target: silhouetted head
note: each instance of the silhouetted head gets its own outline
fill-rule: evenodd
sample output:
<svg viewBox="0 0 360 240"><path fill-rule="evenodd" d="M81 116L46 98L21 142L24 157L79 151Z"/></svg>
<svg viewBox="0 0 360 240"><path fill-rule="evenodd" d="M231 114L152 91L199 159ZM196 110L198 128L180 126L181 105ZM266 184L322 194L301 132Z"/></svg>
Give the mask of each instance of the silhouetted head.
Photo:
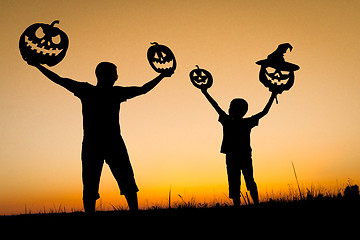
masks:
<svg viewBox="0 0 360 240"><path fill-rule="evenodd" d="M248 110L248 104L246 101L246 100L240 98L236 98L231 101L229 109L229 115L232 117L242 118L246 113Z"/></svg>
<svg viewBox="0 0 360 240"><path fill-rule="evenodd" d="M97 79L97 86L106 87L112 87L117 79L118 79L117 71L117 67L113 63L107 62L102 62L98 64L95 70L95 72Z"/></svg>

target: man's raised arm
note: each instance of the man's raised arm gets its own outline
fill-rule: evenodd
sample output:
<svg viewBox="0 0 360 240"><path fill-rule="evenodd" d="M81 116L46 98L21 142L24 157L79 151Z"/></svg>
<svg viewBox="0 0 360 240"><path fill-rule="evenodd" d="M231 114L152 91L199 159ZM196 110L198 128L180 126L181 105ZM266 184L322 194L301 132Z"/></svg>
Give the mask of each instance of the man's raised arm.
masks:
<svg viewBox="0 0 360 240"><path fill-rule="evenodd" d="M127 99L128 97L128 99L141 95L148 93L151 90L165 77L170 77L175 72L171 71L173 72L166 72L162 73L156 77L152 80L144 84L143 86L139 87L136 86L132 87L127 87L128 93Z"/></svg>
<svg viewBox="0 0 360 240"><path fill-rule="evenodd" d="M34 66L48 78L55 83L67 89L72 92L73 92L74 89L77 82L71 79L67 78L63 78L58 75L50 70L39 64L35 64L37 65L32 65Z"/></svg>

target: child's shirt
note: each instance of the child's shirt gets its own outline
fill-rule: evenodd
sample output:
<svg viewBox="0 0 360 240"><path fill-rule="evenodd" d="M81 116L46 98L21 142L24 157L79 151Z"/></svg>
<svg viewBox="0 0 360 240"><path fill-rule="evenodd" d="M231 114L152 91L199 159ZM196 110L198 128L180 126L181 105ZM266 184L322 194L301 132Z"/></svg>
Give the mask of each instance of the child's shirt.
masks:
<svg viewBox="0 0 360 240"><path fill-rule="evenodd" d="M220 152L226 154L231 153L240 155L246 157L251 157L252 150L250 143L250 134L252 128L258 125L259 119L256 115L252 116L248 118L234 119L224 112L224 113L219 115L219 121L223 127L223 138Z"/></svg>

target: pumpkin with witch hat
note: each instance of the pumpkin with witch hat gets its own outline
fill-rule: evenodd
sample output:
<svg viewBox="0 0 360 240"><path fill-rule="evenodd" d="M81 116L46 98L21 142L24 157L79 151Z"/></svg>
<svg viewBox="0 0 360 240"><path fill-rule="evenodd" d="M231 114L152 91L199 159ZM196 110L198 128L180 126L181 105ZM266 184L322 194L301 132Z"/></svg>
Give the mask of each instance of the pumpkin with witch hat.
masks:
<svg viewBox="0 0 360 240"><path fill-rule="evenodd" d="M293 86L294 82L294 71L299 70L300 67L298 65L291 63L285 61L284 55L288 49L292 50L293 48L289 43L279 44L278 48L266 58L255 63L261 66L259 74L259 78L260 82L272 92L277 92L275 93L281 94L285 90L289 90Z"/></svg>

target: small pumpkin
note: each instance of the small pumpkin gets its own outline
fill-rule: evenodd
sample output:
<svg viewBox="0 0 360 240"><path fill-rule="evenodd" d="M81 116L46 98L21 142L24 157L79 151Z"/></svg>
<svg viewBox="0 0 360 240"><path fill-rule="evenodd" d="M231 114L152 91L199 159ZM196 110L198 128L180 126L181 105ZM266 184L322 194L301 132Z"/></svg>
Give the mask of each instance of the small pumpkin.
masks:
<svg viewBox="0 0 360 240"><path fill-rule="evenodd" d="M60 23L57 19L50 24L36 23L28 27L22 34L19 41L19 46L20 52L22 56L25 61L30 61L36 63L45 64L49 66L53 66L59 63L65 56L69 44L69 40L66 33L53 25Z"/></svg>
<svg viewBox="0 0 360 240"><path fill-rule="evenodd" d="M147 52L147 57L150 65L156 72L161 73L168 71L174 71L176 68L176 60L174 55L172 51L168 47L164 45L160 45L156 42L153 42L151 48L150 46Z"/></svg>
<svg viewBox="0 0 360 240"><path fill-rule="evenodd" d="M194 69L190 72L189 76L191 81L194 86L200 89L206 89L211 87L213 83L213 79L211 73L208 71L204 69L199 68L198 64L197 66L196 64L196 69Z"/></svg>
<svg viewBox="0 0 360 240"><path fill-rule="evenodd" d="M293 47L288 43L285 43L279 45L277 49L266 58L268 59L261 60L255 63L261 66L259 74L259 78L260 82L272 92L282 93L285 90L289 90L293 86L295 77L293 72L301 68L297 65L292 63L286 62L283 56L289 48L291 52Z"/></svg>

